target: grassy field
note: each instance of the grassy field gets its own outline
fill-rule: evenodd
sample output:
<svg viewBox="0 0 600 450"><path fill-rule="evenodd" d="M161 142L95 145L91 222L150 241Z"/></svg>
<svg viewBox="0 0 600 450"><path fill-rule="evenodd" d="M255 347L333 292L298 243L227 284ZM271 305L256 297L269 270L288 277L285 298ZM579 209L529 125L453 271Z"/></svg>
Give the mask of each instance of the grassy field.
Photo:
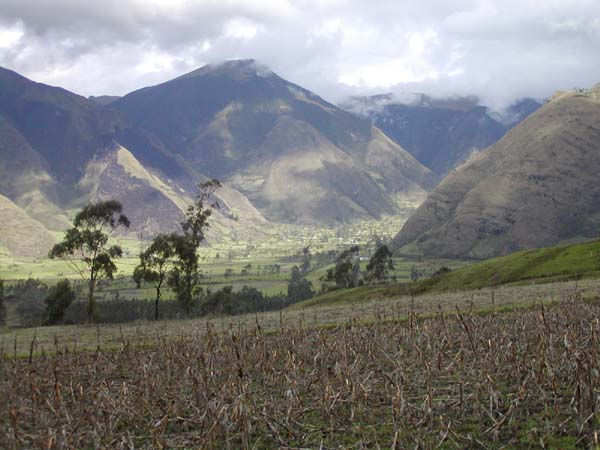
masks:
<svg viewBox="0 0 600 450"><path fill-rule="evenodd" d="M243 261L257 262L263 260L274 261L294 255L300 256L303 248L308 246L313 254L317 253L343 249L353 245L365 247L374 241L376 237L383 239L391 239L402 226L405 220L401 217L388 217L381 220L365 220L330 228L319 226L301 226L281 224L272 224L266 228L264 237L254 239L231 236L225 240L217 240L202 248L201 253L205 263L217 264L230 261L236 262ZM0 247L0 279L22 279L31 276L42 279L51 279L74 276L65 264L59 261L51 261L45 258L33 260L20 260L13 258L5 248ZM130 275L138 261L138 255L149 243L141 242L133 237L120 237L110 240L111 245L117 244L123 247L125 257L118 262L119 274ZM59 233L55 233L55 238L58 242L62 237Z"/></svg>
<svg viewBox="0 0 600 450"><path fill-rule="evenodd" d="M232 236L226 242L216 241L201 249L201 270L204 276L204 289L216 290L229 285L238 290L245 286L256 288L268 297L286 293L292 267L302 263L302 249L308 246L313 254L334 250L338 251L352 245L361 245L364 257L368 257L376 237L390 239L403 224L403 218L387 218L379 221L363 221L333 228L285 225L272 225L262 239L244 239ZM134 238L121 237L111 240L110 244L118 244L124 249L124 257L116 261L118 269L115 282L103 283L97 292L98 301L108 301L115 298L148 300L154 298L154 290L147 286L137 289L131 278L134 269L139 262L138 255L148 244ZM6 280L8 285L17 280L36 278L51 286L63 278L79 280L79 275L61 261L55 261L44 258L32 261L21 261L13 259L5 249L0 248L0 279ZM400 257L396 262L396 269L393 274L400 280L407 280L413 263L423 270L430 270L437 261L413 262ZM316 290L320 289L322 277L330 266L325 266L312 271L307 276ZM19 326L15 314L10 314L10 326ZM166 289L163 296L164 301L172 299L173 294ZM279 266L279 273L274 273L268 269L275 265ZM245 275L240 274L247 265L252 266ZM230 270L233 276L225 277L225 270ZM57 233L55 237L59 241L61 236Z"/></svg>
<svg viewBox="0 0 600 450"><path fill-rule="evenodd" d="M257 289L267 296L286 295L288 283L292 267L301 265L302 261L299 256L293 257L254 257L229 259L222 257L210 258L203 252L201 263L201 270L203 275L202 286L204 290L216 291L226 286L232 286L237 292L245 286ZM155 299L155 289L149 285L144 285L138 289L131 277L134 268L139 262L137 258L127 257L117 261L119 270L114 281L100 283L96 292L97 301L111 301L117 297L126 300L136 299L143 300ZM32 265L24 262L18 263L13 262L7 265L0 265L0 279L6 280L9 286L16 281L31 277L38 278L46 284L51 285L64 278L80 280L79 275L73 271L62 261L42 260ZM424 272L432 273L441 266L462 267L466 262L436 259L419 261L408 258L394 258L395 269L388 274L401 282L409 282L410 272L413 266ZM321 279L333 263L310 271L307 275L308 280L312 282L315 292L321 288ZM8 325L13 327L21 325L14 304L9 304ZM140 244L133 241L121 242L127 250L129 254L133 253L133 247ZM162 298L166 301L174 299L174 295L168 288L164 288ZM364 256L361 264L363 271L367 263L367 256ZM230 271L232 275L225 277L226 271ZM277 271L272 270L277 266Z"/></svg>
<svg viewBox="0 0 600 450"><path fill-rule="evenodd" d="M586 300L594 299L600 290L600 280L593 279L537 285L515 286L503 286L494 290L494 300L492 304L492 289L446 293L431 293L417 297L403 296L372 298L341 302L312 304L308 302L300 303L282 311L223 317L209 317L196 319L149 322L144 321L115 325L111 324L58 326L31 328L0 328L0 351L7 355L25 357L33 349L35 354L49 353L65 349L70 351L120 348L125 342L129 345L147 345L165 338L171 338L187 334L203 334L210 327L222 332L232 329L252 329L258 322L264 333L276 332L283 327L303 324L318 327L326 327L351 323L364 323L383 317L389 319L405 319L413 313L425 317L441 312L454 313L457 309L487 312L526 307L542 303L550 304L566 300L576 295Z"/></svg>
<svg viewBox="0 0 600 450"><path fill-rule="evenodd" d="M528 250L481 262L453 261L438 260L433 262L433 267L445 266L454 270L437 277L429 278L413 284L407 284L408 276L398 278L399 284L367 286L346 290L333 291L298 304L296 307L302 307L318 305L329 305L361 302L405 295L419 295L426 293L448 292L478 289L505 284L518 283L544 283L581 278L596 278L600 276L600 241L567 246Z"/></svg>
<svg viewBox="0 0 600 450"><path fill-rule="evenodd" d="M498 284L511 283L536 279L562 278L567 279L581 276L590 277L600 275L600 241L580 244L522 251L505 256L484 261L447 274L431 281L430 288L437 291L461 289L473 289Z"/></svg>
<svg viewBox="0 0 600 450"><path fill-rule="evenodd" d="M476 448L562 449L593 448L598 444L600 376L600 327L599 280L550 284L497 288L493 307L490 290L400 298L368 302L290 310L281 313L176 322L131 324L127 326L67 327L11 331L0 336L6 357L15 353L22 358L0 360L0 448L438 448L453 449ZM38 354L29 360L30 351Z"/></svg>

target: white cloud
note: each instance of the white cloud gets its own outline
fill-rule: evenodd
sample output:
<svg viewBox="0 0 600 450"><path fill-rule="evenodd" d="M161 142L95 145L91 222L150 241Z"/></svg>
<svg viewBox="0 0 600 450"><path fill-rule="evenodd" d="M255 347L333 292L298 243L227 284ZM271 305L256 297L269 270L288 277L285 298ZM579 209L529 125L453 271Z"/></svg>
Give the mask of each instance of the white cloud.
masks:
<svg viewBox="0 0 600 450"><path fill-rule="evenodd" d="M258 27L250 21L242 18L237 19L233 19L229 21L225 24L224 31L225 36L236 39L250 39L254 37L258 31Z"/></svg>
<svg viewBox="0 0 600 450"><path fill-rule="evenodd" d="M71 0L1 0L0 5L0 64L39 81L60 85L83 94L120 94L174 77L208 62L213 63L232 58L254 58L267 65L282 76L315 91L326 98L335 101L346 95L391 90L398 92L420 91L436 95L473 94L498 107L524 95L545 97L557 89L592 85L600 80L600 5L597 0L424 0L417 2L390 0L367 2L359 0L109 0L86 2Z"/></svg>
<svg viewBox="0 0 600 450"><path fill-rule="evenodd" d="M18 46L25 33L23 27L21 23L17 23L11 26L0 28L0 49L10 49Z"/></svg>

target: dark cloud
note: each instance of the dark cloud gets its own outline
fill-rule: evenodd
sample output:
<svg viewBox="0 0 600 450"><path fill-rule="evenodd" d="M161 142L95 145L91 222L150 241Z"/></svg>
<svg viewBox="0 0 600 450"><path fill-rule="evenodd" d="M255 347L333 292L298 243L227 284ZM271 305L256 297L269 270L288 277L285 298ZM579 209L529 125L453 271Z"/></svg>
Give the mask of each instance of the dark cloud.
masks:
<svg viewBox="0 0 600 450"><path fill-rule="evenodd" d="M426 0L419 2L404 0L368 2L361 0L218 0L109 0L84 2L79 0L3 0L0 4L0 64L40 81L60 85L83 94L122 94L148 84L161 82L206 63L235 58L254 58L271 67L282 76L306 87L333 101L352 94L393 91L398 93L416 91L437 95L477 95L485 102L499 108L522 96L546 97L556 89L591 86L600 80L600 5L596 0L535 1L531 0Z"/></svg>

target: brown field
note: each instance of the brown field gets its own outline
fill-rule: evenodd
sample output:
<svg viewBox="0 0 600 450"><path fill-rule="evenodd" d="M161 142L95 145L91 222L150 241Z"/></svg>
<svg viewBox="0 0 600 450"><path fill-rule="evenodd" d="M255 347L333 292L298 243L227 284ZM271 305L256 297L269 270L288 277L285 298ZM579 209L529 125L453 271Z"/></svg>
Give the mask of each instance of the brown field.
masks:
<svg viewBox="0 0 600 450"><path fill-rule="evenodd" d="M62 345L57 338L52 354L49 347L33 358L10 358L5 354L0 367L0 448L461 448L589 448L597 445L600 426L600 302L588 295L586 301L571 283L555 285L554 303L544 305L537 300L530 301L528 308L514 309L493 305L498 311L464 308L434 312L440 299L427 302L384 302L368 314L356 304L351 315L337 307L340 316L337 325L315 327L322 313L332 319L327 308L262 317L196 322L176 322L178 331L165 325L139 326L136 342L132 329L101 343L96 350L79 352L74 341ZM519 287L496 291L500 304L504 290L528 288Z"/></svg>

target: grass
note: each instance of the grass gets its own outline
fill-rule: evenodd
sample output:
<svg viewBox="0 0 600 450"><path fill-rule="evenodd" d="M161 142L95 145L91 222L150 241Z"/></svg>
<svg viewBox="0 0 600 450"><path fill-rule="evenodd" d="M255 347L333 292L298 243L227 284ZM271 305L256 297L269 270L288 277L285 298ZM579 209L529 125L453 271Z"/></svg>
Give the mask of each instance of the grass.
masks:
<svg viewBox="0 0 600 450"><path fill-rule="evenodd" d="M368 323L379 318L402 319L414 314L423 317L429 317L442 311L452 314L458 308L463 311L469 310L484 313L495 311L510 311L516 308L525 308L542 303L550 304L572 297L575 293L585 300L595 299L600 289L600 280L583 280L550 284L522 286L504 286L495 290L493 304L491 290L486 289L448 293L433 293L414 298L409 296L382 297L330 303L301 303L282 311L223 317L208 317L196 319L149 322L143 321L121 324L76 325L30 328L0 328L0 351L8 355L28 356L33 344L34 353L52 353L58 348L86 350L117 348L124 339L131 345L145 345L156 340L156 336L175 337L184 332L202 334L210 327L223 332L230 329L246 329L254 327L258 321L264 333L276 332L282 326L293 326L301 323L315 327L329 327L358 322Z"/></svg>
<svg viewBox="0 0 600 450"><path fill-rule="evenodd" d="M404 283L384 285L373 285L333 291L311 299L294 306L300 308L318 305L329 305L361 302L404 295L422 295L428 293L463 291L480 289L496 285L533 282L542 283L581 278L600 277L600 241L580 244L522 251L505 256L471 264L461 261L438 260L433 263L434 268L444 265L454 268L451 272L415 283L407 283L407 275L398 279ZM408 266L411 260L407 259L402 262ZM425 262L421 264L432 264Z"/></svg>
<svg viewBox="0 0 600 450"><path fill-rule="evenodd" d="M290 309L298 309L309 308L315 306L331 306L336 305L360 303L396 297L409 294L407 285L393 284L394 285L371 286L366 286L332 291L304 301L291 306Z"/></svg>
<svg viewBox="0 0 600 450"><path fill-rule="evenodd" d="M559 279L596 276L600 275L600 241L579 244L522 251L505 256L470 265L442 276L425 284L427 290L440 291L447 291L459 289L476 289L493 285L512 283L530 280Z"/></svg>
<svg viewBox="0 0 600 450"><path fill-rule="evenodd" d="M600 428L598 393L600 389L600 308L597 297L600 281L584 279L575 290L575 282L530 286L506 286L497 290L497 300L507 312L489 310L489 292L429 295L414 303L408 298L329 308L324 307L249 317L133 325L129 328L63 327L68 335L78 334L78 347L56 338L43 355L28 357L29 349L40 350L42 335L24 350L24 358L4 359L0 364L0 447L5 448L305 448L480 448L559 449L594 448Z"/></svg>
<svg viewBox="0 0 600 450"><path fill-rule="evenodd" d="M201 266L203 276L202 287L206 290L216 291L226 286L232 286L235 291L239 291L245 286L257 289L267 296L286 295L289 277L293 266L301 264L300 257L276 257L260 256L229 259L225 256L215 257L207 254L203 248ZM121 239L115 242L123 246L126 257L117 260L118 271L115 280L101 283L96 292L97 301L112 301L117 295L123 299L154 300L156 290L147 284L138 289L131 277L134 268L139 262L137 258L132 258L141 243L130 239ZM49 286L64 278L80 280L79 275L72 271L64 262L45 259L34 263L20 262L0 263L0 279L7 280L7 286L16 280L25 279L29 277L38 278ZM415 266L420 270L431 272L443 265L454 267L461 267L465 262L438 259L422 260L407 258L394 258L395 269L389 274L402 281L409 281L411 267ZM316 292L321 286L321 279L333 264L311 270L307 275L308 280L312 282ZM20 325L19 315L11 313L8 321L9 325L15 327ZM174 294L167 288L163 288L162 300L174 300ZM280 268L280 273L269 273L267 269L277 264ZM246 276L240 273L249 265L251 266ZM232 270L232 276L225 277L225 270ZM368 261L364 260L361 264L363 271Z"/></svg>

